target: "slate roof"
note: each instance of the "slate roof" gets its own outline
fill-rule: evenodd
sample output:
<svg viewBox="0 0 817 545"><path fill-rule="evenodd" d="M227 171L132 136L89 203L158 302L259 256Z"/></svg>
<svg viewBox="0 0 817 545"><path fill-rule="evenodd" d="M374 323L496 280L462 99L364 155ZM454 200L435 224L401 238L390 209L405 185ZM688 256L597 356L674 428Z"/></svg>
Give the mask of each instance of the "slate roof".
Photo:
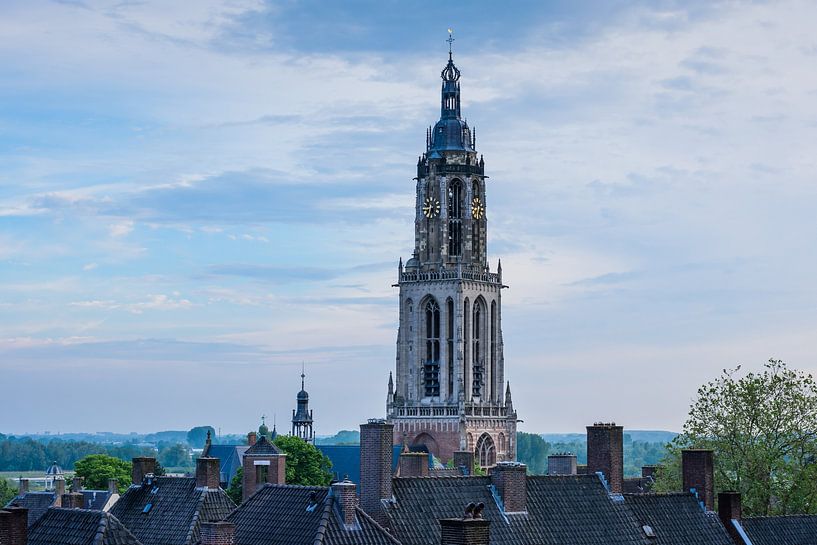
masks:
<svg viewBox="0 0 817 545"><path fill-rule="evenodd" d="M250 455L272 455L281 454L281 451L278 447L268 440L266 436L262 435L255 444L249 447L244 453L245 456Z"/></svg>
<svg viewBox="0 0 817 545"><path fill-rule="evenodd" d="M222 489L212 489L196 488L196 478L178 477L155 477L152 485L137 486L133 484L113 506L110 513L120 520L144 545L185 545L196 543L199 538L201 522L223 520L236 506ZM148 503L150 508L145 512Z"/></svg>
<svg viewBox="0 0 817 545"><path fill-rule="evenodd" d="M228 486L239 468L242 467L242 461L244 453L249 447L245 445L217 445L211 444L207 450L207 456L220 459L220 481Z"/></svg>
<svg viewBox="0 0 817 545"><path fill-rule="evenodd" d="M353 482L360 483L360 445L315 445L319 450L330 459L332 466L333 480L341 481L346 477ZM392 474L396 471L399 459L399 455L402 449L402 445L394 445L392 452Z"/></svg>
<svg viewBox="0 0 817 545"><path fill-rule="evenodd" d="M732 540L716 514L704 510L695 496L690 493L671 493L669 494L641 494L625 495L625 504L633 513L640 529L646 524L654 530L655 536L649 542L658 545L732 545Z"/></svg>
<svg viewBox="0 0 817 545"><path fill-rule="evenodd" d="M740 523L753 545L817 545L817 515L788 515L784 516L758 517L749 517L742 519Z"/></svg>
<svg viewBox="0 0 817 545"><path fill-rule="evenodd" d="M236 525L235 545L309 545L323 543L329 545L401 545L381 527L360 509L356 509L357 528L347 530L341 522L340 514L335 505L335 498L327 487L316 487L266 484L231 513L226 519Z"/></svg>
<svg viewBox="0 0 817 545"><path fill-rule="evenodd" d="M650 491L655 480L651 477L636 477L632 478L623 478L623 492L626 494L636 494L650 492Z"/></svg>
<svg viewBox="0 0 817 545"><path fill-rule="evenodd" d="M73 509L51 508L29 529L28 538L28 545L140 545L140 543L124 525L113 516L102 511Z"/></svg>
<svg viewBox="0 0 817 545"><path fill-rule="evenodd" d="M55 494L52 492L39 491L37 492L29 492L22 495L18 495L9 502L5 507L14 506L22 507L28 509L28 525L29 527L42 517L55 501Z"/></svg>
<svg viewBox="0 0 817 545"><path fill-rule="evenodd" d="M472 501L485 503L483 517L491 522L490 532L492 545L571 545L646 544L650 543L638 526L634 516L621 500L614 501L596 475L569 475L565 476L529 476L527 482L527 513L506 515L501 512L492 494L490 477L422 477L393 479L393 494L397 502L388 506L387 511L395 537L404 545L425 545L439 542L440 536L439 519L461 517L465 506Z"/></svg>
<svg viewBox="0 0 817 545"><path fill-rule="evenodd" d="M84 490L81 491L84 496L85 503L84 504L85 509L101 510L104 508L111 496L108 490Z"/></svg>

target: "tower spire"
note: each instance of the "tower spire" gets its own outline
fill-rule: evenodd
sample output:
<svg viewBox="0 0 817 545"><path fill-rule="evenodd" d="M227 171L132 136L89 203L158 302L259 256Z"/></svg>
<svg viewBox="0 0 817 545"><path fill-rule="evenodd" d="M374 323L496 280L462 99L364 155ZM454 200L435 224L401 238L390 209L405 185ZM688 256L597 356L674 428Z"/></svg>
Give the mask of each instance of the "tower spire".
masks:
<svg viewBox="0 0 817 545"><path fill-rule="evenodd" d="M448 42L449 46L449 59L451 62L452 58L452 45L455 40L453 37L453 30L452 28L448 28L448 32L449 36L447 40L446 41Z"/></svg>

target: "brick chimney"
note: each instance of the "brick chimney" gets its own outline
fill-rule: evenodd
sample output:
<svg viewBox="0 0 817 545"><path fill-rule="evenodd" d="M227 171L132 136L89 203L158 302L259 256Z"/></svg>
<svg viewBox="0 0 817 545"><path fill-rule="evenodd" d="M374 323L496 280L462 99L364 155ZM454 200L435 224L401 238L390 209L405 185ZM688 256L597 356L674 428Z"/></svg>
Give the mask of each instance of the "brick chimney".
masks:
<svg viewBox="0 0 817 545"><path fill-rule="evenodd" d="M201 524L200 545L234 545L235 541L235 524L225 521L219 521L217 522L205 522Z"/></svg>
<svg viewBox="0 0 817 545"><path fill-rule="evenodd" d="M218 458L206 457L199 457L196 462L196 486L201 488L218 489L220 486L220 461Z"/></svg>
<svg viewBox="0 0 817 545"><path fill-rule="evenodd" d="M398 475L401 477L427 477L429 474L429 467L428 454L424 452L413 452L405 451L400 454L398 464Z"/></svg>
<svg viewBox="0 0 817 545"><path fill-rule="evenodd" d="M623 427L615 425L615 423L603 423L599 422L587 427L587 469L588 473L602 472L608 484L611 493L620 494L623 489Z"/></svg>
<svg viewBox="0 0 817 545"><path fill-rule="evenodd" d="M360 471L361 479L360 506L365 512L384 527L387 523L381 500L392 498L392 457L393 425L382 420L373 419L364 424L360 424Z"/></svg>
<svg viewBox="0 0 817 545"><path fill-rule="evenodd" d="M58 477L54 479L54 492L56 500L53 506L59 507L61 504L62 495L65 494L65 481L63 477Z"/></svg>
<svg viewBox="0 0 817 545"><path fill-rule="evenodd" d="M453 454L453 463L454 467L460 469L464 475L471 475L473 471L474 459L474 453L470 451L455 451Z"/></svg>
<svg viewBox="0 0 817 545"><path fill-rule="evenodd" d="M85 506L85 502L84 495L80 492L72 492L63 494L61 498L61 507L68 509L83 509Z"/></svg>
<svg viewBox="0 0 817 545"><path fill-rule="evenodd" d="M108 491L109 495L118 494L118 479L114 478L109 478L108 481Z"/></svg>
<svg viewBox="0 0 817 545"><path fill-rule="evenodd" d="M132 459L132 482L134 485L141 486L146 476L154 474L155 471L156 459L152 457L136 457Z"/></svg>
<svg viewBox="0 0 817 545"><path fill-rule="evenodd" d="M253 431L252 431L248 433L247 438L248 445L251 446L255 445L255 444L257 440L257 433Z"/></svg>
<svg viewBox="0 0 817 545"><path fill-rule="evenodd" d="M72 480L71 488L71 492L81 492L83 489L83 478L81 477L75 476Z"/></svg>
<svg viewBox="0 0 817 545"><path fill-rule="evenodd" d="M656 477L656 473L659 466L657 465L646 465L641 467L641 474L642 478L650 478L650 477L654 479Z"/></svg>
<svg viewBox="0 0 817 545"><path fill-rule="evenodd" d="M570 453L556 453L558 454L549 455L548 458L547 475L577 475L577 455Z"/></svg>
<svg viewBox="0 0 817 545"><path fill-rule="evenodd" d="M29 479L23 478L22 477L19 479L18 494L18 495L22 495L28 493L29 491Z"/></svg>
<svg viewBox="0 0 817 545"><path fill-rule="evenodd" d="M713 450L707 449L684 449L682 452L682 469L683 491L696 491L699 500L703 502L708 511L714 511L714 457Z"/></svg>
<svg viewBox="0 0 817 545"><path fill-rule="evenodd" d="M495 467L490 470L491 481L497 492L502 502L505 513L517 513L526 512L527 488L526 465L518 462L499 462Z"/></svg>
<svg viewBox="0 0 817 545"><path fill-rule="evenodd" d="M4 545L26 545L28 536L27 532L28 524L28 509L17 507L9 507L0 510L0 542Z"/></svg>
<svg viewBox="0 0 817 545"><path fill-rule="evenodd" d="M743 545L744 542L732 521L740 521L742 516L741 497L740 492L729 491L718 493L718 514L720 519L733 541L737 545Z"/></svg>
<svg viewBox="0 0 817 545"><path fill-rule="evenodd" d="M482 518L481 511L484 506L480 503L478 507L471 503L466 509L466 514L463 518L445 519L439 520L441 531L440 545L489 545L490 527L490 522Z"/></svg>
<svg viewBox="0 0 817 545"><path fill-rule="evenodd" d="M337 504L339 512L345 525L354 525L356 521L355 509L357 505L356 485L347 479L331 484L331 490Z"/></svg>

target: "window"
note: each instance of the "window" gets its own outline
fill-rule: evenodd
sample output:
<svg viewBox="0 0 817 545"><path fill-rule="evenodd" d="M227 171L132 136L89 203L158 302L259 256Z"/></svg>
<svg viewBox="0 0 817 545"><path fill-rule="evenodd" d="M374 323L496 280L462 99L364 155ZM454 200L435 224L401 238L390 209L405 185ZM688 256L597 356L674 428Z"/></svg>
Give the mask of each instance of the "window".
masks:
<svg viewBox="0 0 817 545"><path fill-rule="evenodd" d="M452 396L454 389L454 304L453 299L449 298L446 305L447 337L447 357L448 391L448 396Z"/></svg>
<svg viewBox="0 0 817 545"><path fill-rule="evenodd" d="M463 194L461 182L455 179L449 184L448 191L448 217L449 221L448 228L448 255L451 257L457 257L461 256L462 235L462 202Z"/></svg>
<svg viewBox="0 0 817 545"><path fill-rule="evenodd" d="M472 334L472 352L473 364L472 387L472 395L475 397L480 397L482 393L483 378L484 370L483 365L481 340L482 322L483 319L481 310L482 306L480 300L476 300L473 307Z"/></svg>
<svg viewBox="0 0 817 545"><path fill-rule="evenodd" d="M439 375L440 355L440 310L436 300L430 299L425 306L426 357L423 366L423 378L425 390L425 397L438 397L440 393Z"/></svg>
<svg viewBox="0 0 817 545"><path fill-rule="evenodd" d="M487 433L483 433L477 441L476 450L475 454L480 467L486 468L494 466L496 462L496 451L494 443L491 437Z"/></svg>
<svg viewBox="0 0 817 545"><path fill-rule="evenodd" d="M472 224L472 255L474 260L479 260L481 253L480 228L481 223L478 217L473 219ZM478 182L474 181L472 191L472 198L476 199L477 198L481 199Z"/></svg>
<svg viewBox="0 0 817 545"><path fill-rule="evenodd" d="M491 301L490 322L490 372L492 387L495 386L499 391L491 391L490 394L493 400L494 399L501 395L501 389L502 385L498 382L497 373L496 351L497 337L497 322L496 301Z"/></svg>

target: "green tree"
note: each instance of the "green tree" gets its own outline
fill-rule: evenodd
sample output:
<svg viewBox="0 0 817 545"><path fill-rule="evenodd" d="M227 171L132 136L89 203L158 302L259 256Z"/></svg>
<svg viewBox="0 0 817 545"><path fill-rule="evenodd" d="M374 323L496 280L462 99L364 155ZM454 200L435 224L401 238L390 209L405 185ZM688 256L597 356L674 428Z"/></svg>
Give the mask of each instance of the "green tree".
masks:
<svg viewBox="0 0 817 545"><path fill-rule="evenodd" d="M757 515L804 513L817 513L817 385L811 375L789 368L780 360L770 359L762 372L739 375L740 367L723 371L720 377L700 387L682 431L670 444L654 489L664 491L681 489L680 451L685 448L709 448L715 451L716 490L735 490L741 492L744 515Z"/></svg>
<svg viewBox="0 0 817 545"><path fill-rule="evenodd" d="M120 492L124 491L131 483L131 463L125 461L114 457L103 454L93 454L85 457L75 463L76 476L84 478L84 487L92 489L107 489L109 478L116 478L118 481L118 487Z"/></svg>
<svg viewBox="0 0 817 545"><path fill-rule="evenodd" d="M18 492L18 489L11 486L6 478L0 477L0 506L4 506L16 496Z"/></svg>
<svg viewBox="0 0 817 545"><path fill-rule="evenodd" d="M215 437L215 429L210 426L198 426L189 430L187 434L187 441L189 445L195 448L203 448L205 444L208 431L211 433L211 437Z"/></svg>
<svg viewBox="0 0 817 545"><path fill-rule="evenodd" d="M324 454L313 445L295 436L278 436L274 442L286 455L286 484L321 486L328 485L331 481L331 462Z"/></svg>
<svg viewBox="0 0 817 545"><path fill-rule="evenodd" d="M236 505L238 505L242 502L243 490L243 468L239 467L236 473L233 477L226 492Z"/></svg>
<svg viewBox="0 0 817 545"><path fill-rule="evenodd" d="M168 445L159 451L158 459L162 465L168 467L190 467L192 463L188 447L177 442L176 444Z"/></svg>

